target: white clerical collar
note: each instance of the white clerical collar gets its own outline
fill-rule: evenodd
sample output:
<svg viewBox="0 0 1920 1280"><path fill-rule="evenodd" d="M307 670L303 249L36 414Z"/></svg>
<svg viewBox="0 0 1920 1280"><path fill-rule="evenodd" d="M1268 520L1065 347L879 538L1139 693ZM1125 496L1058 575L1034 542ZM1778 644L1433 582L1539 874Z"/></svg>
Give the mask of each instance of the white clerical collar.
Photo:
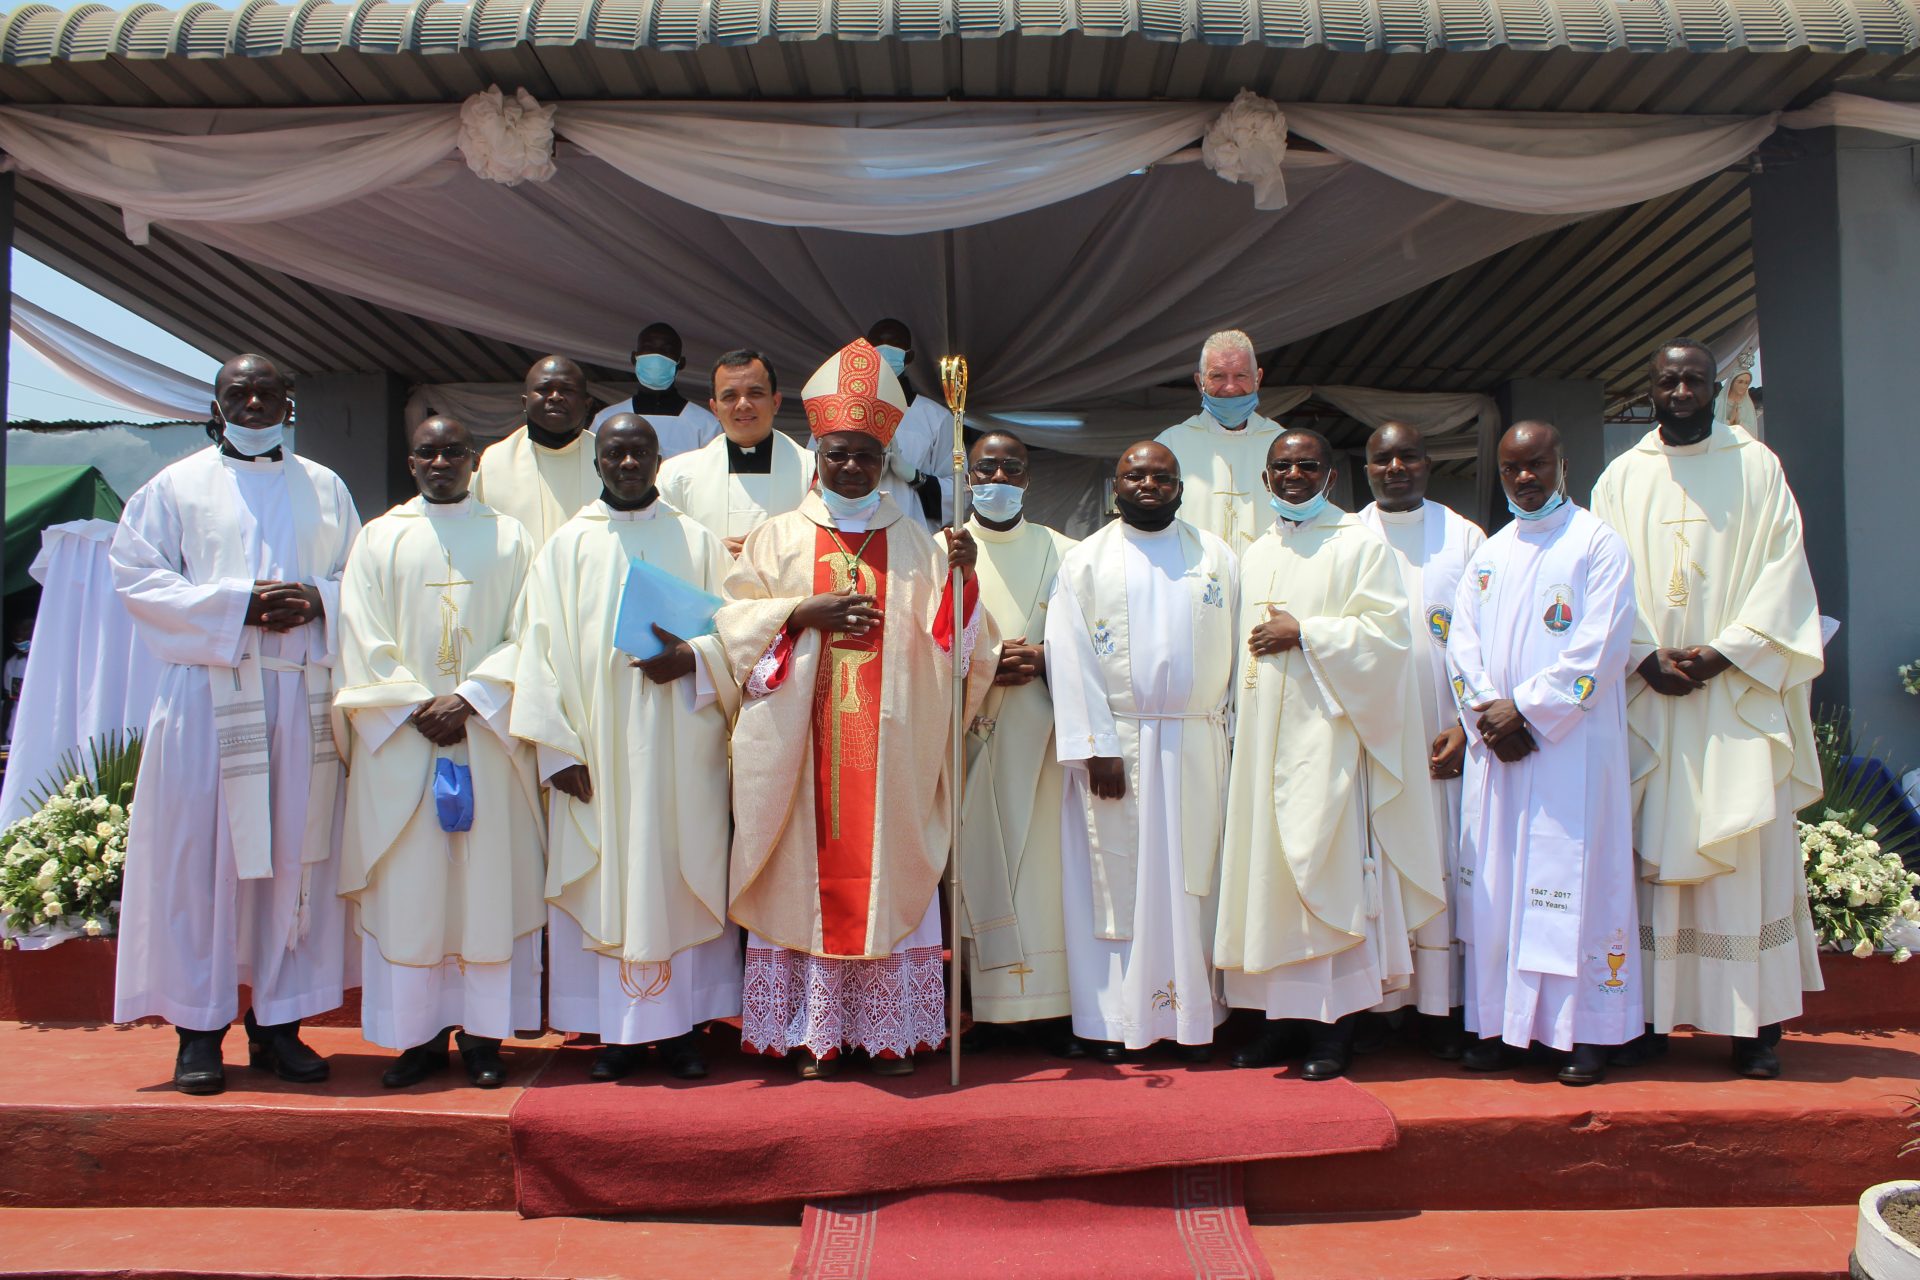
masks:
<svg viewBox="0 0 1920 1280"><path fill-rule="evenodd" d="M423 514L432 519L455 519L471 517L474 503L469 493L454 503L440 503L431 501L422 496L418 500Z"/></svg>
<svg viewBox="0 0 1920 1280"><path fill-rule="evenodd" d="M1177 535L1178 519L1176 519L1160 530L1143 530L1122 520L1121 525L1124 535L1130 538L1145 540L1155 540Z"/></svg>
<svg viewBox="0 0 1920 1280"><path fill-rule="evenodd" d="M1581 509L1570 499L1565 501L1552 513L1537 520L1527 521L1516 520L1512 522L1521 536L1534 535L1543 535L1557 532L1563 528L1571 518L1573 512Z"/></svg>
<svg viewBox="0 0 1920 1280"><path fill-rule="evenodd" d="M1408 525L1425 522L1426 516L1426 504L1423 499L1422 503L1407 511L1390 511L1376 504L1375 513L1385 524Z"/></svg>
<svg viewBox="0 0 1920 1280"><path fill-rule="evenodd" d="M975 516L970 516L967 522L968 527L977 539L990 542L1005 543L1017 541L1024 537L1027 525L1024 517L1018 518L1012 528L1003 530L988 527Z"/></svg>

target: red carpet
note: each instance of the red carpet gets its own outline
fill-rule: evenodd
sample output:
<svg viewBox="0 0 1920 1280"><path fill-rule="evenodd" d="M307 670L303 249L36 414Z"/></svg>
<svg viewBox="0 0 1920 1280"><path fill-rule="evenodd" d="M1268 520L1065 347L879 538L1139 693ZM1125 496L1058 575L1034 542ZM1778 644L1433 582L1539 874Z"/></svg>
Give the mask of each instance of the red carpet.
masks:
<svg viewBox="0 0 1920 1280"><path fill-rule="evenodd" d="M944 1058L923 1058L915 1076L881 1080L855 1061L827 1081L801 1082L780 1062L722 1050L716 1036L707 1082L674 1083L653 1066L615 1085L586 1081L591 1049L565 1049L513 1107L511 1129L518 1207L525 1216L634 1213L666 1216L907 1190L1386 1149L1397 1141L1393 1116L1375 1097L1345 1081L1310 1083L1266 1072L1152 1062L1121 1067L1063 1062L1029 1052L995 1051L966 1062L961 1089L948 1089Z"/></svg>
<svg viewBox="0 0 1920 1280"><path fill-rule="evenodd" d="M1240 1193L1239 1169L1227 1164L1139 1172L1083 1181L1065 1189L1033 1183L841 1199L807 1206L792 1269L793 1280L970 1280L987 1275L1002 1280L1055 1280L1063 1276L1098 1276L1105 1280L1270 1280L1272 1273L1253 1240Z"/></svg>

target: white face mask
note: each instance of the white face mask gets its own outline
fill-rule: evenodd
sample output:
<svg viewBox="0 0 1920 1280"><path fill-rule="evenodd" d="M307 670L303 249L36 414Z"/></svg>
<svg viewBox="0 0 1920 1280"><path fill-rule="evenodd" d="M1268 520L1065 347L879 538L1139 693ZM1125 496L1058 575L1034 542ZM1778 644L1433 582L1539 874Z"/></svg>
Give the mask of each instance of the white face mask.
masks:
<svg viewBox="0 0 1920 1280"><path fill-rule="evenodd" d="M1018 486L1001 483L974 484L970 488L973 506L977 513L986 519L1001 523L1013 520L1020 514L1023 506L1025 490Z"/></svg>
<svg viewBox="0 0 1920 1280"><path fill-rule="evenodd" d="M236 451L247 457L257 457L283 447L285 430L283 423L264 428L247 428L228 421L223 412L216 407L222 427L222 435Z"/></svg>

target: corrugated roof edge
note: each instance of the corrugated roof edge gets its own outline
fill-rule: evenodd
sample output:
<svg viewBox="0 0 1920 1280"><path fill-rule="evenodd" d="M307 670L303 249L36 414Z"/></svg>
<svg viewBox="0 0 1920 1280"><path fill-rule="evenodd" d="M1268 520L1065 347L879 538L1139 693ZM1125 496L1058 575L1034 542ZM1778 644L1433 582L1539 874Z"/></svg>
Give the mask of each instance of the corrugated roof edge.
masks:
<svg viewBox="0 0 1920 1280"><path fill-rule="evenodd" d="M1712 53L1733 51L1904 54L1920 48L1920 4L1915 0L1432 0L1431 7L1402 0L896 0L504 0L460 4L423 0L417 3L248 0L235 10L200 1L173 11L148 2L117 10L95 3L67 9L29 3L0 18L0 60L16 67L106 59L263 57L336 53L438 55L504 50L520 45L671 50L775 40L918 41L1074 34L1221 45L1403 52L1488 49Z"/></svg>

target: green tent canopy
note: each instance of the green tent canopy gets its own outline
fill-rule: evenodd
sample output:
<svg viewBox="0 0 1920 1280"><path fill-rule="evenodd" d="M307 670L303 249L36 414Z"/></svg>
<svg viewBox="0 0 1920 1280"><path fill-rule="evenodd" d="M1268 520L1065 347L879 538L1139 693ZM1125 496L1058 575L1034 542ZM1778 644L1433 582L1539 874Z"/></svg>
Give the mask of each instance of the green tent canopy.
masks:
<svg viewBox="0 0 1920 1280"><path fill-rule="evenodd" d="M33 585L28 571L39 550L42 531L49 526L71 520L95 518L117 521L125 504L94 466L10 465L6 469L5 505L4 594L8 595Z"/></svg>

